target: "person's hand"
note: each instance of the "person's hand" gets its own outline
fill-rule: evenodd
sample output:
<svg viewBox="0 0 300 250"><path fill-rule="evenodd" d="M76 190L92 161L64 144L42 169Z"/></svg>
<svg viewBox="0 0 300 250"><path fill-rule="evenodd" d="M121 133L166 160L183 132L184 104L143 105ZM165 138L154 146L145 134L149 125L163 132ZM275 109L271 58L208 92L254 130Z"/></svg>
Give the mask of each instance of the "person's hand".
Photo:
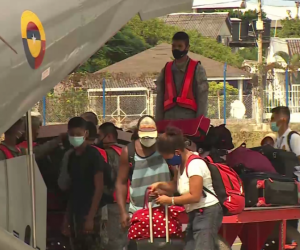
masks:
<svg viewBox="0 0 300 250"><path fill-rule="evenodd" d="M155 182L157 183L153 183L150 187L150 192L155 193L157 191L158 191L160 183L161 182Z"/></svg>
<svg viewBox="0 0 300 250"><path fill-rule="evenodd" d="M93 232L94 228L94 219L93 219L89 217L87 217L85 222L84 224L84 228L83 233L88 234Z"/></svg>
<svg viewBox="0 0 300 250"><path fill-rule="evenodd" d="M172 203L172 198L165 195L161 195L159 196L155 199L155 201L156 203L162 205L171 205Z"/></svg>
<svg viewBox="0 0 300 250"><path fill-rule="evenodd" d="M122 228L125 230L128 228L129 228L130 224L130 217L128 213L126 212L125 212L121 214L121 222L120 220Z"/></svg>

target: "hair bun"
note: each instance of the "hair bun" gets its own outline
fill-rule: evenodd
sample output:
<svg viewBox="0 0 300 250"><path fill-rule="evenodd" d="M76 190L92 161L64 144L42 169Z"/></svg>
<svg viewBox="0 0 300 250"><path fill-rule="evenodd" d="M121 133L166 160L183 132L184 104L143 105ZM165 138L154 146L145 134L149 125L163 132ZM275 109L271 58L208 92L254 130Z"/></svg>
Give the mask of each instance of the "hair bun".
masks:
<svg viewBox="0 0 300 250"><path fill-rule="evenodd" d="M175 127L167 127L165 131L165 134L168 136L183 136L183 134L181 130L179 128Z"/></svg>

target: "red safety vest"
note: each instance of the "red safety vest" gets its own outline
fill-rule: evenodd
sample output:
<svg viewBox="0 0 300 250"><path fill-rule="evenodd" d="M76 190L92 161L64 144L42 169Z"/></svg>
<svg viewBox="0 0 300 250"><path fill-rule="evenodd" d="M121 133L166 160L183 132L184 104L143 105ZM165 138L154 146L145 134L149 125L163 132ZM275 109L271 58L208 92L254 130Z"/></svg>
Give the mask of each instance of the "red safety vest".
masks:
<svg viewBox="0 0 300 250"><path fill-rule="evenodd" d="M108 159L107 154L105 150L97 147L96 146L92 146L94 147L98 150L103 157L106 163L108 163ZM118 146L114 145L110 146L110 147L115 150L115 151L120 157L122 150L122 148ZM130 186L130 182L128 179L128 189L126 202L129 203L130 201L130 189L129 191ZM114 202L116 202L116 190L113 194Z"/></svg>
<svg viewBox="0 0 300 250"><path fill-rule="evenodd" d="M12 153L5 145L1 144L0 145L0 149L5 155L6 159L10 159L15 157L14 156ZM19 148L16 146L16 149L20 152L21 152Z"/></svg>
<svg viewBox="0 0 300 250"><path fill-rule="evenodd" d="M24 141L17 145L19 148L23 148L27 149L28 147L28 142L26 141ZM35 142L33 142L33 147L37 146L37 143Z"/></svg>
<svg viewBox="0 0 300 250"><path fill-rule="evenodd" d="M197 66L199 62L194 60L190 59L187 68L183 84L180 95L178 97L175 85L172 70L172 66L175 61L168 62L165 67L165 82L164 105L164 112L170 109L178 104L179 106L196 111L197 111L197 104L194 97L193 90L193 84L195 71Z"/></svg>

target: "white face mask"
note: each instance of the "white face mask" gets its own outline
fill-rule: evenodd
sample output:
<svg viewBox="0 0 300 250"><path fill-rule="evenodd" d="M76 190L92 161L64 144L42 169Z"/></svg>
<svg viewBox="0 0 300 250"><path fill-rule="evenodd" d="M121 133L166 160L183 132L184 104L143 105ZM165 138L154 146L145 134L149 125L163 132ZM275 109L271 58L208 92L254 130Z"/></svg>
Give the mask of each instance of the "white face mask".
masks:
<svg viewBox="0 0 300 250"><path fill-rule="evenodd" d="M140 138L140 140L141 144L145 147L152 147L156 142L156 138Z"/></svg>

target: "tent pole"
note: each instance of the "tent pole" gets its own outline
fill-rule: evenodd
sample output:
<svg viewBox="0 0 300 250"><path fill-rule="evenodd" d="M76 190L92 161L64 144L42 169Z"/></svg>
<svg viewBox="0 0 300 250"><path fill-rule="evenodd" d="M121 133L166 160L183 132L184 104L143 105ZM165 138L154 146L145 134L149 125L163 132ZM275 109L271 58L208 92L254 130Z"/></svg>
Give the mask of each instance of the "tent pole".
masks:
<svg viewBox="0 0 300 250"><path fill-rule="evenodd" d="M35 199L36 201L35 188L35 167L34 163L35 161L33 151L33 143L32 128L31 111L27 111L26 116L26 125L27 123L26 130L27 135L28 151L28 158L30 183L31 197L31 203L32 223L32 244L33 248L36 248L36 204Z"/></svg>

